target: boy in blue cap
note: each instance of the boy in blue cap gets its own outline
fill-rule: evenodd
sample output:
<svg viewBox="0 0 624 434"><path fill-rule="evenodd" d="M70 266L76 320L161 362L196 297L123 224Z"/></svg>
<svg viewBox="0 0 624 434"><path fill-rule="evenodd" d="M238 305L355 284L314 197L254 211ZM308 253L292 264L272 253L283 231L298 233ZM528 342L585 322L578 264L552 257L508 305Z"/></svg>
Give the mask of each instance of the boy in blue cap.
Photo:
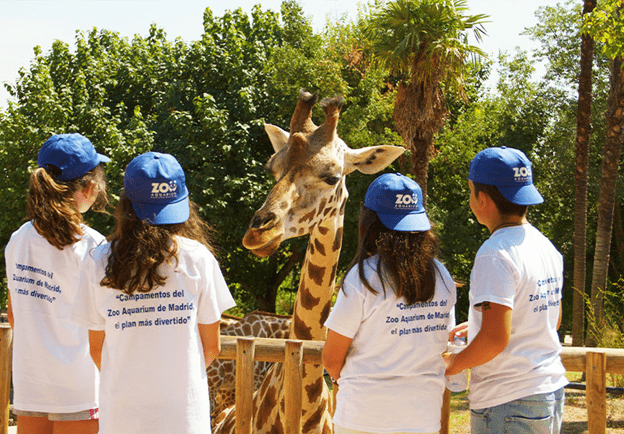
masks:
<svg viewBox="0 0 624 434"><path fill-rule="evenodd" d="M543 198L533 184L531 164L525 154L515 148L502 147L484 149L471 162L469 180L471 209L479 222L488 228L491 235L476 254L470 282L470 308L467 329L469 345L461 352L449 357L446 375L453 375L471 367L470 405L471 409L471 433L560 433L562 420L564 388L567 382L559 354L561 349L557 331L561 321L561 305L563 277L563 258L547 238L526 220L528 206L543 203ZM466 332L464 324L452 331L451 335Z"/></svg>

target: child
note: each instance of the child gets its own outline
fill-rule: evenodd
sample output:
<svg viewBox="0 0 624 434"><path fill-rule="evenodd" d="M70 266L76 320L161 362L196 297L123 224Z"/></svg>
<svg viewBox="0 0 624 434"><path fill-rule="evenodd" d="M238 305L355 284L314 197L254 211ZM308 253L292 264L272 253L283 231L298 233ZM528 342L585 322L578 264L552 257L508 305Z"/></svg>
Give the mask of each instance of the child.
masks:
<svg viewBox="0 0 624 434"><path fill-rule="evenodd" d="M18 433L96 433L98 429L97 371L89 355L87 330L70 322L70 316L79 288L79 274L83 262L91 250L105 240L102 235L85 225L81 214L90 209L102 210L107 203L105 172L103 165L111 160L107 157L98 154L90 141L80 134L58 134L45 141L38 155L38 168L31 174L27 203L27 216L30 220L13 233L5 251L7 278L9 292L8 317L14 332L13 358L14 412L17 416Z"/></svg>
<svg viewBox="0 0 624 434"><path fill-rule="evenodd" d="M471 367L470 405L471 409L471 433L559 433L562 421L564 387L567 383L559 354L561 349L557 332L561 319L561 305L563 277L563 258L551 242L527 221L527 206L542 203L543 198L533 184L530 162L522 152L512 148L503 147L486 149L477 154L471 162L469 180L471 209L479 222L488 228L491 236L477 252L471 277L468 331L469 345L459 354L450 357L447 376Z"/></svg>
<svg viewBox="0 0 624 434"><path fill-rule="evenodd" d="M454 306L456 298L455 284L445 267L436 259L438 244L422 203L422 191L416 182L400 174L383 174L369 185L359 219L359 248L344 279L334 307L325 323L329 330L323 350L323 362L328 373L340 385L334 421L336 433L438 432L440 428L442 401L445 388L443 352L447 349L448 332L455 325Z"/></svg>
<svg viewBox="0 0 624 434"><path fill-rule="evenodd" d="M175 158L168 154L149 152L130 161L125 173L124 190L116 210L116 229L109 243L95 249L83 272L87 296L79 298L76 319L88 327L93 360L101 370L100 411L100 434L210 433L210 411L206 368L217 356L220 350L219 325L221 314L235 304L213 255L207 232L208 226L202 221L189 201L184 172Z"/></svg>

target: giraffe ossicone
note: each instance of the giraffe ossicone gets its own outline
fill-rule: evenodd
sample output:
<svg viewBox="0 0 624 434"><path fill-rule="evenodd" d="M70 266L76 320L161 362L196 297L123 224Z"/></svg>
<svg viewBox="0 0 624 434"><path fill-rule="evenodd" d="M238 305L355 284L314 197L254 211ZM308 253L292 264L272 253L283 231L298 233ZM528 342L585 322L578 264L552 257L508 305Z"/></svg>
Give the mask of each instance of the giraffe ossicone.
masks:
<svg viewBox="0 0 624 434"><path fill-rule="evenodd" d="M310 238L304 260L291 323L290 339L324 340L327 332L323 325L330 311L338 261L341 248L345 207L348 195L345 182L345 176L356 170L366 174L376 173L384 169L406 150L401 147L383 145L358 149L349 148L337 134L337 124L344 101L343 97L325 98L320 104L326 117L322 125L316 126L312 120L312 110L317 101L317 95L302 91L291 120L289 133L274 125L264 125L275 151L265 166L277 181L261 207L257 210L243 239L243 245L257 256L267 256L275 252L284 240L309 234ZM323 378L323 367L319 365L304 365L303 373L302 432L307 433L331 433L330 394ZM262 384L254 395L254 434L284 432L284 401L282 364L274 364L264 378ZM236 413L230 408L219 418L220 422L215 428L215 433L234 433Z"/></svg>

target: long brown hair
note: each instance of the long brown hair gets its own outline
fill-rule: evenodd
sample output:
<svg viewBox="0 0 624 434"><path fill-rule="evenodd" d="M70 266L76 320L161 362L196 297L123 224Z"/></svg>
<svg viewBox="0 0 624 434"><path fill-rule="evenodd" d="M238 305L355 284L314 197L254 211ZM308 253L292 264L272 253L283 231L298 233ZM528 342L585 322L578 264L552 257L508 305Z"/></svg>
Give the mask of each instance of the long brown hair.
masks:
<svg viewBox="0 0 624 434"><path fill-rule="evenodd" d="M137 292L148 292L157 287L165 284L166 277L158 272L158 267L165 262L171 264L177 260L177 251L178 247L174 236L181 236L198 241L214 253L211 238L212 230L210 226L200 218L195 203L190 203L190 217L185 223L162 225L154 225L141 221L135 213L130 200L122 193L115 211L116 223L116 230L109 238L111 245L111 250L105 272L105 276L99 284L120 290L128 295Z"/></svg>
<svg viewBox="0 0 624 434"><path fill-rule="evenodd" d="M76 179L68 181L62 181L57 178L61 173L60 169L49 165L47 169L42 167L35 169L30 177L27 199L27 216L39 234L45 238L48 242L59 250L80 240L83 234L81 227L84 221L73 196L75 192L82 190L93 182L98 190L96 200L92 207L94 211L104 212L108 201L106 186L105 170L103 162L84 175Z"/></svg>
<svg viewBox="0 0 624 434"><path fill-rule="evenodd" d="M390 286L398 298L404 298L407 305L431 300L435 294L435 289L437 268L434 260L439 252L439 242L433 230L418 232L410 232L394 231L385 227L375 212L362 205L359 216L358 237L358 249L345 275L357 265L360 279L366 288L374 294L379 293L371 285L366 277L364 267L364 260L377 254L379 258L376 268L385 295L386 284ZM344 276L341 284L344 292Z"/></svg>

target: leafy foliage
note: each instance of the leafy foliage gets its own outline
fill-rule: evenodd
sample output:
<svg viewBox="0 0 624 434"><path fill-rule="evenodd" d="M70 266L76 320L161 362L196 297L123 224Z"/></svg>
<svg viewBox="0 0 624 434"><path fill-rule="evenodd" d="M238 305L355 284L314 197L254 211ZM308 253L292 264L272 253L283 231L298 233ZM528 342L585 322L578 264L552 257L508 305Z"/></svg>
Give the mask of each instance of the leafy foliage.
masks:
<svg viewBox="0 0 624 434"><path fill-rule="evenodd" d="M583 26L583 30L588 32L595 39L603 44L602 47L603 53L610 59L614 59L620 57L624 57L624 21L622 18L622 12L624 8L624 1L620 0L605 0L598 3L598 7L588 16Z"/></svg>

